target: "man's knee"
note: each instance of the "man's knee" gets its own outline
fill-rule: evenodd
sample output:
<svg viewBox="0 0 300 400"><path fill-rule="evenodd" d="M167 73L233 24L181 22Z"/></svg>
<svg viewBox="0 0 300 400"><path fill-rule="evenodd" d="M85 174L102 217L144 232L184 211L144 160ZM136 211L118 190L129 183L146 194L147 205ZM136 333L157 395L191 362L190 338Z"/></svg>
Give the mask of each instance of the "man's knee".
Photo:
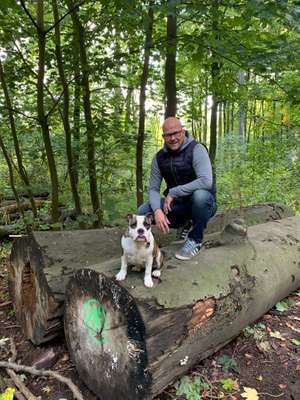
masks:
<svg viewBox="0 0 300 400"><path fill-rule="evenodd" d="M149 203L147 203L149 202L145 203L138 207L137 214L138 215L144 215L150 212L152 212L152 209Z"/></svg>
<svg viewBox="0 0 300 400"><path fill-rule="evenodd" d="M205 207L209 205L213 201L213 197L211 193L208 191L203 189L199 189L195 191L194 191L192 195L192 199L193 205L197 205L199 207Z"/></svg>

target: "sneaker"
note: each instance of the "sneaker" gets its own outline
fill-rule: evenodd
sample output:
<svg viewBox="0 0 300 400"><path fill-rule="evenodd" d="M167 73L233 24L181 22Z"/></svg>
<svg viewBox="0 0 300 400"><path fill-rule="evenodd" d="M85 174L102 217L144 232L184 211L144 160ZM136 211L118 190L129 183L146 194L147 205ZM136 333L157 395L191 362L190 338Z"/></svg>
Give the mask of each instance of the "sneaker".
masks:
<svg viewBox="0 0 300 400"><path fill-rule="evenodd" d="M187 238L186 242L185 243L181 249L176 253L175 252L175 257L180 260L189 260L195 256L199 253L202 245L202 243L198 243L193 240L194 239Z"/></svg>
<svg viewBox="0 0 300 400"><path fill-rule="evenodd" d="M176 234L176 238L174 242L175 243L181 243L185 242L188 236L188 234L192 226L192 222L190 221L188 221L184 226L177 229Z"/></svg>

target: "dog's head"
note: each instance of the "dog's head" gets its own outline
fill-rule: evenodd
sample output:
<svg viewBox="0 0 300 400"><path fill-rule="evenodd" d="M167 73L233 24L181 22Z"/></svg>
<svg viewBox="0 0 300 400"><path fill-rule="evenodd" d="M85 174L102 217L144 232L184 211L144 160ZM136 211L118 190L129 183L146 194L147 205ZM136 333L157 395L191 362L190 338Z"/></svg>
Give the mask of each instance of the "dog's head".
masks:
<svg viewBox="0 0 300 400"><path fill-rule="evenodd" d="M146 242L148 243L150 239L151 229L151 225L153 218L153 214L149 213L145 215L141 216L133 214L128 214L127 218L128 218L129 225L128 230L128 234L133 240L137 241Z"/></svg>

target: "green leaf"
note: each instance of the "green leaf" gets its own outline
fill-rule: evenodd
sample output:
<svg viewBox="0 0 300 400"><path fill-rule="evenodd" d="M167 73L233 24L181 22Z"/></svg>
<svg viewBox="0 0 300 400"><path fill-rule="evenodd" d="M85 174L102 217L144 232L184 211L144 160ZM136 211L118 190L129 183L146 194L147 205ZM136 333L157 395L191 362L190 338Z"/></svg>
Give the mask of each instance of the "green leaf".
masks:
<svg viewBox="0 0 300 400"><path fill-rule="evenodd" d="M224 370L227 372L231 371L239 374L240 373L240 369L236 361L232 358L227 355L224 355L218 359L218 363L223 367L223 371Z"/></svg>
<svg viewBox="0 0 300 400"><path fill-rule="evenodd" d="M275 306L276 310L280 312L283 312L288 310L289 306L286 301L282 301L278 302Z"/></svg>
<svg viewBox="0 0 300 400"><path fill-rule="evenodd" d="M295 339L291 339L291 342L297 346L300 346L300 340L293 338Z"/></svg>
<svg viewBox="0 0 300 400"><path fill-rule="evenodd" d="M231 391L231 389L232 391L235 385L235 381L230 378L225 378L227 379L223 379L219 382L221 382L222 386L223 389Z"/></svg>

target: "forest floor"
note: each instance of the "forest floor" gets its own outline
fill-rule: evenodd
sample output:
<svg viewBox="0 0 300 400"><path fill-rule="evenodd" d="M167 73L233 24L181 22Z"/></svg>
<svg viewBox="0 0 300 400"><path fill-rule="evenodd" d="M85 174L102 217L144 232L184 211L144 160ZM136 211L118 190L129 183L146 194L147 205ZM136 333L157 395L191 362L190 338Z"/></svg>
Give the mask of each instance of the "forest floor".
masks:
<svg viewBox="0 0 300 400"><path fill-rule="evenodd" d="M265 399L300 400L300 289L279 303L258 321L244 330L237 338L212 356L204 360L192 370L174 386L169 387L156 400L186 399L190 400L213 399L250 400ZM48 363L47 368L71 379L77 385L85 400L97 400L96 396L91 393L80 380L74 366L70 361L67 349L63 338L59 338L54 342L41 346L34 346L22 336L20 327L17 322L9 296L7 278L7 260L4 249L9 247L4 243L0 252L0 361L7 361L11 356L11 343L16 344L16 359L18 363L30 366L34 365L47 355ZM74 399L71 390L57 379L20 373L21 378L25 386L39 399L46 400L65 400ZM2 368L0 372L0 394L9 386L15 386Z"/></svg>

